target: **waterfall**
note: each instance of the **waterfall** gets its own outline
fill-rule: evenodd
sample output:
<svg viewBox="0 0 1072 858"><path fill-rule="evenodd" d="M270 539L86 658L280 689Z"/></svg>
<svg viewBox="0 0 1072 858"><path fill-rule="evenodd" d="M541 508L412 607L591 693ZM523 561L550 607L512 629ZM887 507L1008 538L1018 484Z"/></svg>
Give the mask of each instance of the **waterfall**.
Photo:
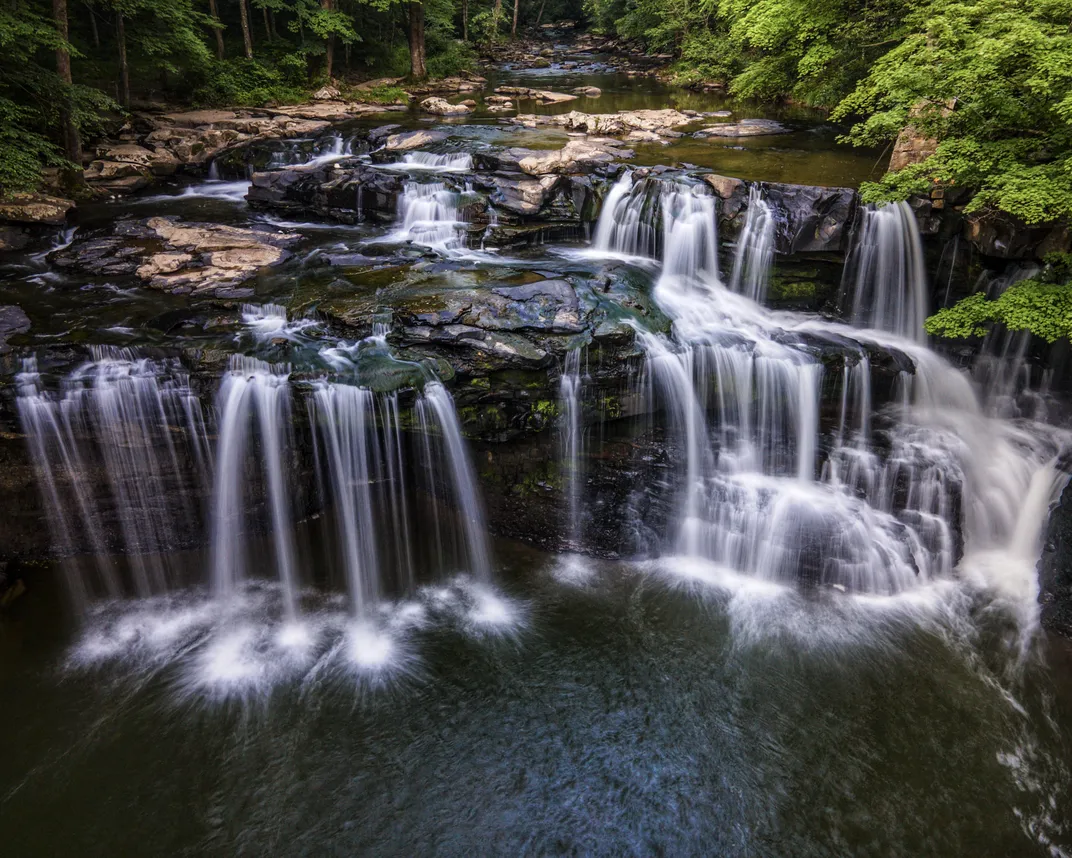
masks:
<svg viewBox="0 0 1072 858"><path fill-rule="evenodd" d="M478 581L486 584L491 578L491 556L482 504L476 485L476 479L450 394L440 382L431 382L426 385L423 395L417 402L417 413L423 434L428 437L437 430L443 441L443 449L450 472L453 492L463 524L468 555L469 570Z"/></svg>
<svg viewBox="0 0 1072 858"><path fill-rule="evenodd" d="M270 514L276 572L282 588L284 609L289 617L296 617L298 590L292 515L289 500L291 493L287 486L285 461L289 444L286 436L291 418L288 375L252 358L233 356L219 393L219 426L215 481L212 500L212 586L216 596L225 597L235 594L247 576L246 537L248 531L247 462L255 427L259 432L259 460L266 484L267 507Z"/></svg>
<svg viewBox="0 0 1072 858"><path fill-rule="evenodd" d="M38 479L55 550L64 557L66 582L77 606L102 593L115 598L124 591L124 575L115 555L115 546L126 564L135 592L144 596L165 591L174 579L168 552L180 547L196 527L199 518L194 497L211 461L202 410L185 374L176 362L147 360L122 350L96 349L92 360L75 370L66 380L59 398L44 390L34 359L27 360L18 379L18 410ZM93 567L86 570L76 555L90 553ZM108 534L117 529L118 545Z"/></svg>
<svg viewBox="0 0 1072 858"><path fill-rule="evenodd" d="M773 214L758 185L751 185L749 195L746 219L737 241L732 272L728 288L733 291L761 304L766 297L774 255L775 225Z"/></svg>
<svg viewBox="0 0 1072 858"><path fill-rule="evenodd" d="M389 240L408 241L447 253L463 250L463 236L465 225L459 218L460 195L450 190L442 183L428 183L406 182L399 203L399 221Z"/></svg>
<svg viewBox="0 0 1072 858"><path fill-rule="evenodd" d="M845 266L842 290L846 301L851 297L851 319L855 325L890 332L921 343L925 337L923 326L928 310L928 286L919 228L911 207L905 202L863 208L854 246Z"/></svg>
<svg viewBox="0 0 1072 858"><path fill-rule="evenodd" d="M564 369L559 382L559 395L563 413L559 442L566 473L568 503L567 508L566 530L568 543L576 550L581 547L583 536L581 501L583 474L581 459L583 448L581 400L582 380L580 362L581 350L577 348L567 353Z"/></svg>

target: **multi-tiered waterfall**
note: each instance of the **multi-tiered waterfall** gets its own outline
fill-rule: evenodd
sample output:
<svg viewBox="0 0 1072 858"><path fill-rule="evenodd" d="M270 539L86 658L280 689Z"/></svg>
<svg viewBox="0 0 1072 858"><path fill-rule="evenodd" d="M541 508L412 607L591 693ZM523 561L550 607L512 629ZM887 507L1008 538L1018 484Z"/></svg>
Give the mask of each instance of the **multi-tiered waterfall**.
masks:
<svg viewBox="0 0 1072 858"><path fill-rule="evenodd" d="M918 230L908 207L899 205L866 210L851 259L858 325L879 330L859 331L807 317L770 313L752 299L764 295L772 251L772 210L754 189L736 251L730 289L723 284L709 255L714 217L692 223L690 212L714 209L705 187L650 179L635 183L627 175L611 191L596 231L595 253L656 258L664 264L654 295L675 322L671 338L639 332L649 360L642 388L651 414L664 414L681 448L678 512L665 536L666 550L706 559L722 570L784 582L808 581L862 593L893 594L951 573L959 556L1007 550L1024 534L1023 508L1032 493L1062 482L1051 463L1060 448L1054 433L1043 428L1030 432L987 418L967 378L920 344L925 306L925 282ZM823 404L838 402L836 421L823 420ZM879 373L874 360L879 355L892 364Z"/></svg>

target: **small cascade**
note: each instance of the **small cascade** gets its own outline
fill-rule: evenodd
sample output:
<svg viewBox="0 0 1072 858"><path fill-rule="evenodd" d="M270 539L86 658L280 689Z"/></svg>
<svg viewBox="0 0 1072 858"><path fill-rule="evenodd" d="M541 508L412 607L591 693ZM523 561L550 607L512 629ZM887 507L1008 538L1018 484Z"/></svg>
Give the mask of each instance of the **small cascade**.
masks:
<svg viewBox="0 0 1072 858"><path fill-rule="evenodd" d="M923 326L928 310L928 284L918 224L910 206L905 201L877 206L868 206L862 211L853 249L845 265L842 287L843 300L851 309L851 318L854 325L888 332L921 343L925 338Z"/></svg>
<svg viewBox="0 0 1072 858"><path fill-rule="evenodd" d="M185 372L175 362L147 360L121 350L97 349L92 360L75 370L65 381L59 397L45 391L34 359L27 360L18 379L18 409L38 478L55 550L65 558L67 583L78 608L97 595L120 596L128 585L144 596L163 592L175 582L168 554L183 545L198 527L199 515L195 498L212 462L202 411ZM91 555L88 566L78 556Z"/></svg>
<svg viewBox="0 0 1072 858"><path fill-rule="evenodd" d="M308 328L316 327L317 323L314 319L304 318L289 321L287 309L283 306L271 303L262 305L241 304L240 313L243 323L252 333L257 340L266 341L282 339L293 340L300 339L299 335Z"/></svg>
<svg viewBox="0 0 1072 858"><path fill-rule="evenodd" d="M429 183L407 182L399 202L399 224L389 239L408 241L447 253L463 249L463 234L465 226L459 216L460 195L441 183Z"/></svg>
<svg viewBox="0 0 1072 858"><path fill-rule="evenodd" d="M625 172L607 194L597 224L596 233L592 243L595 251L601 254L612 254L653 259L658 257L657 235L657 210L658 204L657 183L645 181L634 182L631 173Z"/></svg>
<svg viewBox="0 0 1072 858"><path fill-rule="evenodd" d="M749 190L746 220L737 241L732 272L728 285L728 289L761 304L766 298L774 258L775 236L775 223L771 208L763 198L759 185L752 185Z"/></svg>
<svg viewBox="0 0 1072 858"><path fill-rule="evenodd" d="M717 243L715 199L705 186L681 181L642 179L634 182L633 174L625 173L609 191L598 220L592 248L594 254L616 256L634 260L661 260L663 264L663 280L687 283L702 279L718 280Z"/></svg>
<svg viewBox="0 0 1072 858"><path fill-rule="evenodd" d="M439 173L453 173L468 172L472 170L473 164L472 156L467 153L455 153L439 154L417 151L406 153L403 157L402 161L397 163L382 165L381 169L388 169L412 171L423 171Z"/></svg>
<svg viewBox="0 0 1072 858"><path fill-rule="evenodd" d="M313 141L305 140L296 140L284 141L277 150L273 152L267 166L271 169L299 166L317 167L332 163L352 155L352 141L336 133Z"/></svg>
<svg viewBox="0 0 1072 858"><path fill-rule="evenodd" d="M705 186L699 184L691 185L682 182L664 183L660 198L660 210L663 228L662 257L663 261L662 284L669 282L694 283L702 280L717 283L719 278L717 257L718 251L716 224L715 198Z"/></svg>
<svg viewBox="0 0 1072 858"><path fill-rule="evenodd" d="M583 534L581 503L581 493L584 475L581 462L583 451L583 429L581 407L581 394L583 381L581 371L581 351L578 347L567 353L564 369L559 382L559 395L563 417L559 432L559 444L566 474L568 503L567 507L566 532L568 542L576 551L582 546Z"/></svg>
<svg viewBox="0 0 1072 858"><path fill-rule="evenodd" d="M282 587L284 609L288 617L296 617L299 585L286 464L291 443L287 436L291 422L288 375L252 358L233 356L219 393L219 426L215 481L212 499L212 589L217 596L228 597L237 591L248 575L247 537L250 527L247 487L250 452L254 453L264 479L277 576ZM250 449L254 439L259 442L255 450Z"/></svg>

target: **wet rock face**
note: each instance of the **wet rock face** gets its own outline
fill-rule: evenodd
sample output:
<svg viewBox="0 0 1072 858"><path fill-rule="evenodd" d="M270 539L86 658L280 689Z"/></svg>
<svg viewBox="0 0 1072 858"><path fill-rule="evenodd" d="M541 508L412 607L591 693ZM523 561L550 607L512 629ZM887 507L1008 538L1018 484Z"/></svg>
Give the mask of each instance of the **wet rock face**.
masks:
<svg viewBox="0 0 1072 858"><path fill-rule="evenodd" d="M294 168L253 174L247 199L252 208L267 208L321 216L352 223L368 218L390 221L396 213L398 196L402 193L403 179L399 175L348 162L317 168Z"/></svg>
<svg viewBox="0 0 1072 858"><path fill-rule="evenodd" d="M1057 506L1052 511L1045 535L1043 552L1038 565L1039 583L1039 601L1041 605L1041 622L1044 628L1072 638L1072 482L1066 487Z"/></svg>
<svg viewBox="0 0 1072 858"><path fill-rule="evenodd" d="M776 251L783 255L802 253L842 253L847 250L852 227L859 205L857 192L847 188L832 188L776 183L760 183L764 199L773 210L776 221ZM750 182L709 173L703 178L720 199L719 219L720 237L734 239L746 220Z"/></svg>
<svg viewBox="0 0 1072 858"><path fill-rule="evenodd" d="M240 286L263 269L278 264L290 256L285 247L295 244L301 237L293 234L204 223L183 223L171 218L157 217L142 221L119 222L109 234L78 238L70 246L52 254L49 259L55 266L101 276L133 275L149 287L177 294L193 293L222 298L245 297L253 292Z"/></svg>

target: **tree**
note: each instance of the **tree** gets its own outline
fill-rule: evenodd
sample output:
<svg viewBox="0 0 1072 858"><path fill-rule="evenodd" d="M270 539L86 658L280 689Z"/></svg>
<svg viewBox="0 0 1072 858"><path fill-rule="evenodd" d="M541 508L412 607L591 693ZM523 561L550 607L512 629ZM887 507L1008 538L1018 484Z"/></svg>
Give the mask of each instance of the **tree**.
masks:
<svg viewBox="0 0 1072 858"><path fill-rule="evenodd" d="M425 45L425 31L424 8L423 3L412 0L408 3L408 25L407 34L410 56L410 77L415 80L424 80L427 76Z"/></svg>
<svg viewBox="0 0 1072 858"><path fill-rule="evenodd" d="M516 38L519 12L519 0L514 0L512 25L511 34L512 38Z"/></svg>
<svg viewBox="0 0 1072 858"><path fill-rule="evenodd" d="M71 91L73 80L72 80L68 25L67 4L66 0L53 0L53 17L57 33L60 40L57 44L55 50L57 73L61 81L66 85L63 102L60 107L60 118L63 135L64 151L68 159L75 165L81 161L81 143L79 131L75 121L75 110Z"/></svg>
<svg viewBox="0 0 1072 858"><path fill-rule="evenodd" d="M223 61L225 54L222 24L220 22L216 0L209 0L210 16L213 22L213 31L215 36L216 46L216 53L217 59Z"/></svg>
<svg viewBox="0 0 1072 858"><path fill-rule="evenodd" d="M116 18L117 38L119 59L121 104L127 109L130 105L130 84L124 16L122 11L118 11Z"/></svg>
<svg viewBox="0 0 1072 858"><path fill-rule="evenodd" d="M238 0L238 4L240 13L240 19L245 55L247 59L253 59L253 48L248 9L246 4L246 0Z"/></svg>

